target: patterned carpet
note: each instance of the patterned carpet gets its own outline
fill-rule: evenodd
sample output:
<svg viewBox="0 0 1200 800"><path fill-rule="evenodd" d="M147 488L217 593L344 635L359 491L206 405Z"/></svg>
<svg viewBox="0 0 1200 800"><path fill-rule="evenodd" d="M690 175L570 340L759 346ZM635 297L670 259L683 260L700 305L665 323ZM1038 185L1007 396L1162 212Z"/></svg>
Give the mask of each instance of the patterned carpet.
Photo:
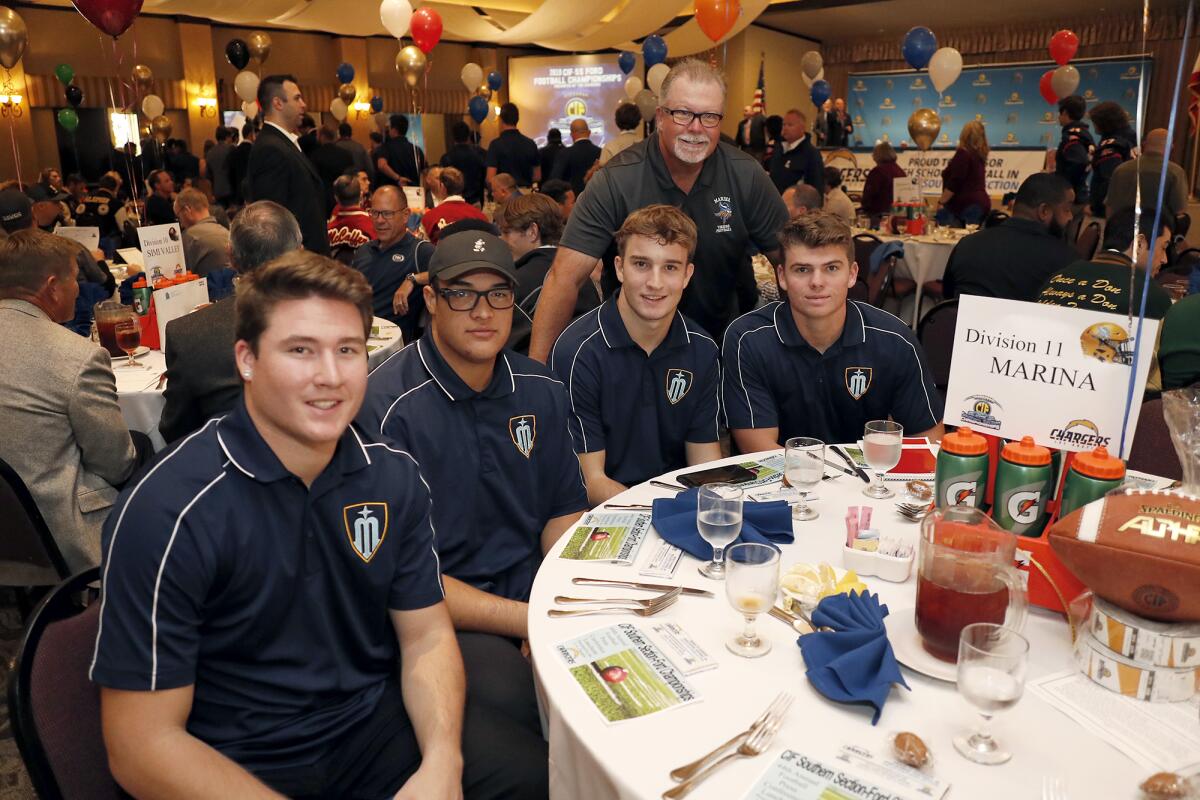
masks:
<svg viewBox="0 0 1200 800"><path fill-rule="evenodd" d="M16 602L15 594L10 589L0 589L0 800L31 800L36 797L18 751L9 723L7 696L8 676L19 642L23 626Z"/></svg>

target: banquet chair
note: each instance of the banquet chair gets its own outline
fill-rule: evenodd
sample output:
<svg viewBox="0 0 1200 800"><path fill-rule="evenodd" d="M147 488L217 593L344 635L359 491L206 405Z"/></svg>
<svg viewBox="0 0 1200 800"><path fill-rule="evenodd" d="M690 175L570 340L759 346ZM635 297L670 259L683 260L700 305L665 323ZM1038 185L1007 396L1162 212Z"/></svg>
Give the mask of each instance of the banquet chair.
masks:
<svg viewBox="0 0 1200 800"><path fill-rule="evenodd" d="M38 797L44 800L114 800L123 796L110 772L102 736L98 687L89 680L88 673L99 622L100 602L82 603L90 594L88 586L99 579L99 567L86 570L60 583L38 606L23 634L9 681L8 702L13 735Z"/></svg>
<svg viewBox="0 0 1200 800"><path fill-rule="evenodd" d="M35 501L23 481L7 462L0 458L0 520L4 520L0 535L0 585L16 588L19 609L23 619L27 617L39 592L57 584L69 575L68 567Z"/></svg>
<svg viewBox="0 0 1200 800"><path fill-rule="evenodd" d="M1082 260L1092 260L1100 244L1102 232L1100 221L1093 221L1082 228L1074 242L1074 248Z"/></svg>
<svg viewBox="0 0 1200 800"><path fill-rule="evenodd" d="M983 228L990 228L1001 224L1010 218L1010 215L1006 212L998 210L992 210L984 219L981 226Z"/></svg>
<svg viewBox="0 0 1200 800"><path fill-rule="evenodd" d="M957 317L958 299L951 299L939 303L929 310L919 322L917 330L917 337L925 353L925 358L933 377L935 386L943 393L948 385Z"/></svg>
<svg viewBox="0 0 1200 800"><path fill-rule="evenodd" d="M1162 398L1155 398L1142 404L1127 463L1128 468L1175 480L1182 479L1182 469L1163 412Z"/></svg>

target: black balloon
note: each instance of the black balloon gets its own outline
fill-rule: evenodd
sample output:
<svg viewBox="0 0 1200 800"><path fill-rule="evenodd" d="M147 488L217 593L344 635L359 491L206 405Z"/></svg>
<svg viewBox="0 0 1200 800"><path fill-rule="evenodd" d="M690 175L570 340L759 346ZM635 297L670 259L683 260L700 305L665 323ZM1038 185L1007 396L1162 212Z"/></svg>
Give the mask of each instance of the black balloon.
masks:
<svg viewBox="0 0 1200 800"><path fill-rule="evenodd" d="M65 88L65 95L68 102L73 108L78 108L81 104L83 100L83 92L81 88L76 85L70 85Z"/></svg>
<svg viewBox="0 0 1200 800"><path fill-rule="evenodd" d="M232 39L226 44L225 53L228 62L238 70L243 70L249 62L250 58L250 53L247 43L241 39Z"/></svg>

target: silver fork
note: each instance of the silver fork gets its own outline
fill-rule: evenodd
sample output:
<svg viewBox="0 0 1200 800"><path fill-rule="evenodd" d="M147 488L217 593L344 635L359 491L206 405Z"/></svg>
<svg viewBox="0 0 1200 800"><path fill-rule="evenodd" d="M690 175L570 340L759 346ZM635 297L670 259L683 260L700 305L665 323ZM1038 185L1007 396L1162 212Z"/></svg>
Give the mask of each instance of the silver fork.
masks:
<svg viewBox="0 0 1200 800"><path fill-rule="evenodd" d="M787 692L781 692L758 718L744 731L740 732L727 741L698 759L671 772L669 777L678 782L686 781L693 777L711 761L728 749L739 745L756 730L770 720L780 708L786 709L792 698Z"/></svg>
<svg viewBox="0 0 1200 800"><path fill-rule="evenodd" d="M633 604L643 607L649 607L669 597L675 597L681 594L682 590L680 586L656 597L647 599L633 598L580 598L561 595L555 596L554 601L559 604L586 604L619 603Z"/></svg>
<svg viewBox="0 0 1200 800"><path fill-rule="evenodd" d="M628 607L608 607L592 609L551 609L547 611L549 617L560 617L609 613L629 613L644 617L651 616L667 608L676 602L680 593L676 590L661 596L647 606L634 608Z"/></svg>
<svg viewBox="0 0 1200 800"><path fill-rule="evenodd" d="M1043 800L1069 800L1064 782L1059 777L1043 777L1042 786L1042 796Z"/></svg>
<svg viewBox="0 0 1200 800"><path fill-rule="evenodd" d="M783 715L790 703L790 697L788 702L780 713L757 729L735 750L716 760L692 778L661 794L664 800L677 800L688 794L721 766L736 757L752 757L760 755L769 747L774 736L782 725Z"/></svg>

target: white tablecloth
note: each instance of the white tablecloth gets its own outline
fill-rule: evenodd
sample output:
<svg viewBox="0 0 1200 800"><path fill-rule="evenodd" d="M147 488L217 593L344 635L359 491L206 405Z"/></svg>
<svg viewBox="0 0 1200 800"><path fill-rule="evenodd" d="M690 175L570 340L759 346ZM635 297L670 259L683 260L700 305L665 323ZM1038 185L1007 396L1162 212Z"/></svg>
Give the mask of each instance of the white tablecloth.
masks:
<svg viewBox="0 0 1200 800"><path fill-rule="evenodd" d="M914 731L924 739L935 757L934 774L952 784L948 798L1012 800L1041 797L1042 776L1063 777L1073 798L1133 799L1147 771L1029 691L1013 710L995 720L994 733L1015 755L1007 765L988 767L968 762L953 749L952 738L977 723L978 717L951 685L902 668L912 691L894 687L878 725L872 728L868 708L830 703L807 683L796 634L782 623L764 614L758 620L759 633L773 641L773 651L758 660L735 657L723 644L740 630L741 617L725 600L724 585L698 575L696 560L685 555L671 583L713 589L717 598L684 597L653 619L678 622L720 664L716 669L686 678L703 698L698 703L610 726L587 700L553 650L556 643L619 621L650 622L626 615L547 618L555 593L577 596L652 596L645 592L575 586L569 580L576 575L650 581L636 573L658 535L652 533L631 567L558 559L565 535L546 559L537 575L530 603L529 636L540 697L549 728L551 797L555 800L601 800L655 798L672 785L668 771L693 760L746 726L784 689L797 698L771 748L762 756L730 763L690 795L698 800L737 800L785 747L816 757L832 757L842 745L856 744L881 753L891 732ZM784 547L783 568L797 562L827 562L839 567L846 506L872 504L874 528L917 541L918 528L895 513L891 500L873 501L862 495L863 482L844 476L822 483L814 507L822 514L817 521L795 523L796 543ZM1029 679L1070 668L1069 631L1062 617L1032 607L1024 631L1031 644ZM903 585L864 578L894 613L908 613L914 604L916 567ZM615 502L645 503L671 493L645 484L622 494Z"/></svg>
<svg viewBox="0 0 1200 800"><path fill-rule="evenodd" d="M924 282L941 279L944 275L949 258L958 239L944 239L926 235L917 237L888 235L875 231L868 231L855 229L855 233L872 233L885 242L900 241L904 244L904 263L909 274L916 283L913 312L910 324L915 329L919 321ZM866 269L868 265L860 265L860 271Z"/></svg>
<svg viewBox="0 0 1200 800"><path fill-rule="evenodd" d="M165 443L157 428L165 403L162 386L157 383L166 370L165 356L161 351L153 350L136 358L144 366L138 367L128 367L124 358L115 360L113 366L119 402L128 429L141 431L149 435L156 451L164 447ZM372 324L380 329L368 342L368 359L370 368L374 368L403 344L400 329L389 321L376 317Z"/></svg>

